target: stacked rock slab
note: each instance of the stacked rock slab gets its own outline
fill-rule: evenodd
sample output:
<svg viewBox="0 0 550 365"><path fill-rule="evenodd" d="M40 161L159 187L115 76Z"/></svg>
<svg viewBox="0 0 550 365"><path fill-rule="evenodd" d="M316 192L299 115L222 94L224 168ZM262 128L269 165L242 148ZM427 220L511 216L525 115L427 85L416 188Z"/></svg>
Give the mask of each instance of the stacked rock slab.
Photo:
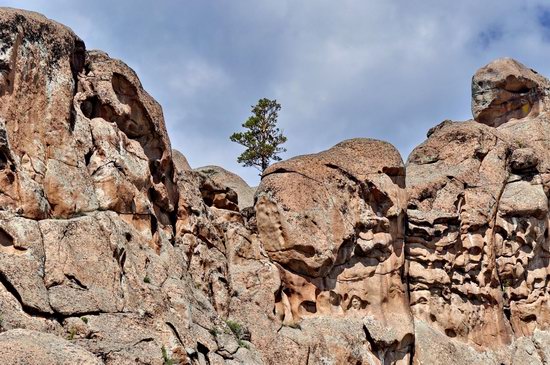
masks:
<svg viewBox="0 0 550 365"><path fill-rule="evenodd" d="M412 152L407 164L408 212L408 229L406 248L411 307L415 319L416 341L415 360L419 363L445 363L448 359L436 355L455 349L464 354L464 363L505 364L528 363L547 363L550 359L545 349L550 345L549 328L550 323L549 284L550 251L548 233L550 119L547 114L549 81L512 59L499 59L480 69L472 79L472 108L475 120L458 123L446 121L431 130L426 141Z"/></svg>

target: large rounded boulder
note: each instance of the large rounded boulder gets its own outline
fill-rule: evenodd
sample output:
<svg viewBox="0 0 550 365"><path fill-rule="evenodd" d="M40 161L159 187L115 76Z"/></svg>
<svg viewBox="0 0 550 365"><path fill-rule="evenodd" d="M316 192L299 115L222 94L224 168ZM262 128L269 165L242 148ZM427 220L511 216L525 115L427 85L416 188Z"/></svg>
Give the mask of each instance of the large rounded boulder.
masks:
<svg viewBox="0 0 550 365"><path fill-rule="evenodd" d="M406 199L404 187L404 168L400 155L394 147L387 143L369 139L355 139L342 142L327 151L312 155L300 156L271 166L264 173L257 193L256 216L260 240L267 254L280 268L282 285L276 296L276 312L285 324L300 323L303 329L312 321L334 335L341 332L344 327L355 328L354 323L359 323L359 332L352 332L362 338L365 344L356 360L366 362L371 355L383 361L405 361L409 355L409 347L412 342L412 323L409 311L405 284L403 280L404 258L403 246ZM338 362L351 355L345 351L328 346ZM329 317L335 318L333 322L321 320ZM344 326L341 320L350 322Z"/></svg>

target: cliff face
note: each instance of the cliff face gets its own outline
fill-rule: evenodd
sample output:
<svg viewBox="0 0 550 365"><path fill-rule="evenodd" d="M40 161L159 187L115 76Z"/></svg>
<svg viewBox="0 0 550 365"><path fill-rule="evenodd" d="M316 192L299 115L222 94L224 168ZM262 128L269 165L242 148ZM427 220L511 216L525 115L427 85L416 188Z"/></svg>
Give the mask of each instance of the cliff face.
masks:
<svg viewBox="0 0 550 365"><path fill-rule="evenodd" d="M144 91L135 73L125 64L99 51L86 51L84 43L67 28L34 13L0 7L0 363L57 364L437 364L541 364L550 362L550 337L548 203L550 192L550 120L547 116L549 81L510 58L498 60L477 71L472 83L474 121L461 122L446 121L430 130L427 140L413 151L405 167L398 152L388 143L367 139L347 140L319 154L298 157L273 165L265 172L250 209L253 190L233 174L214 166L193 171L180 153L172 153L160 106Z"/></svg>
<svg viewBox="0 0 550 365"><path fill-rule="evenodd" d="M407 170L408 204L408 230L406 252L408 259L411 309L416 319L417 339L432 338L432 343L419 350L429 358L435 349L434 344L446 343L449 337L469 345L471 350L514 348L512 354L503 351L494 361L520 363L547 362L548 334L542 331L549 327L549 258L548 221L550 120L547 116L549 81L512 59L499 59L477 71L472 80L472 108L475 120L460 123L444 122L432 131L427 141L415 149L409 158ZM430 336L422 336L423 331L430 331Z"/></svg>

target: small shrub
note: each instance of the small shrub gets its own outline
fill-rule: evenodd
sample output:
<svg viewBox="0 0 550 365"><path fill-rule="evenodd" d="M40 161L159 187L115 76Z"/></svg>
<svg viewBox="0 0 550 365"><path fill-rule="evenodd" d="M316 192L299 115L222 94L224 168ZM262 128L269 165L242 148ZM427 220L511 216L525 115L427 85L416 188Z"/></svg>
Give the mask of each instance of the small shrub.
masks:
<svg viewBox="0 0 550 365"><path fill-rule="evenodd" d="M212 336L216 337L220 334L219 330L215 327L213 327L213 328L209 330L209 332Z"/></svg>
<svg viewBox="0 0 550 365"><path fill-rule="evenodd" d="M250 346L244 341L239 339L238 342L239 347L243 348L250 349Z"/></svg>
<svg viewBox="0 0 550 365"><path fill-rule="evenodd" d="M147 276L146 275L143 279L143 282L148 284L151 283L151 279Z"/></svg>
<svg viewBox="0 0 550 365"><path fill-rule="evenodd" d="M505 279L501 281L501 286L503 290L504 290L512 286L512 280L510 279Z"/></svg>
<svg viewBox="0 0 550 365"><path fill-rule="evenodd" d="M169 357L166 349L163 345L161 349L163 361L163 365L174 365L174 364L173 360Z"/></svg>
<svg viewBox="0 0 550 365"><path fill-rule="evenodd" d="M227 320L226 323L231 331L237 338L241 338L243 331L242 325L235 321L229 320Z"/></svg>
<svg viewBox="0 0 550 365"><path fill-rule="evenodd" d="M288 324L283 324L283 326L286 326L290 328L297 329L301 330L301 325L298 323L290 323Z"/></svg>
<svg viewBox="0 0 550 365"><path fill-rule="evenodd" d="M80 317L81 320L86 324L88 324L88 318L86 317Z"/></svg>
<svg viewBox="0 0 550 365"><path fill-rule="evenodd" d="M74 340L76 333L76 328L72 327L71 328L69 332L68 339L69 340L71 341Z"/></svg>
<svg viewBox="0 0 550 365"><path fill-rule="evenodd" d="M210 177L216 174L216 171L213 169L203 169L205 170L201 170L201 172L209 177Z"/></svg>

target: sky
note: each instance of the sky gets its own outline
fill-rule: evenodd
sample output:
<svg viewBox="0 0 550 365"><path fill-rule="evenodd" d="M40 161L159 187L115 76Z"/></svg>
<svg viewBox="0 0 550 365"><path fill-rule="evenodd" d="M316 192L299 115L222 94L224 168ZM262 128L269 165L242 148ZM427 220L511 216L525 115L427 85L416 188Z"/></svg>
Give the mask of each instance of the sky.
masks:
<svg viewBox="0 0 550 365"><path fill-rule="evenodd" d="M0 5L37 11L72 28L85 42L87 49L102 49L112 57L121 59L137 72L145 88L162 106L172 145L186 156L192 167L219 165L240 175L251 185L258 185L258 170L240 166L235 160L244 148L228 139L231 134L242 129L241 125L251 114L251 107L261 98L276 99L282 106L279 116L279 126L288 138L283 158L322 151L345 139L363 137L385 140L397 147L405 161L413 148L424 141L428 129L446 119L470 120L470 81L475 71L495 58L512 57L543 74L550 76L550 3L546 0L466 0L456 1L434 0L301 0L85 0L48 0L0 1Z"/></svg>

